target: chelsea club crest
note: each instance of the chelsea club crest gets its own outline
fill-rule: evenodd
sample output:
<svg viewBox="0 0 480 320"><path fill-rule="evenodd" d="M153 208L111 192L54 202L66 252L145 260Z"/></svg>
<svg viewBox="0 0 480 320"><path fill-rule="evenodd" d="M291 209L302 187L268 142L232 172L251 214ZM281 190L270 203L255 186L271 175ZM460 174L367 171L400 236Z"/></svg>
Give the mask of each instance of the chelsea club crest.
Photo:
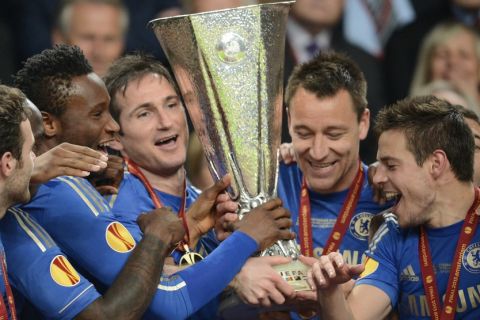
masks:
<svg viewBox="0 0 480 320"><path fill-rule="evenodd" d="M471 273L475 273L476 274L480 273L480 242L475 242L477 243L473 243L467 247L463 255L462 259L462 263L465 269Z"/></svg>
<svg viewBox="0 0 480 320"><path fill-rule="evenodd" d="M357 239L366 241L368 239L370 222L373 216L373 214L367 212L363 212L358 214L353 217L350 223L349 229L351 234Z"/></svg>

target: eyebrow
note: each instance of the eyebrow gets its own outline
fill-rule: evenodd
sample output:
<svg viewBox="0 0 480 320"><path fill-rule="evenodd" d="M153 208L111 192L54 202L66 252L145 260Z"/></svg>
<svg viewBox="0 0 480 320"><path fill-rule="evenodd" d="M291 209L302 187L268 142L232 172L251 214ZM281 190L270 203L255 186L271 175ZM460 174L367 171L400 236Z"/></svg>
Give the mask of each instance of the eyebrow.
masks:
<svg viewBox="0 0 480 320"><path fill-rule="evenodd" d="M150 102L146 102L134 108L128 115L129 116L131 116L136 112L141 109L150 109L154 108L154 104L153 104ZM171 95L166 97L165 96L163 103L168 102L172 100L175 100L176 102L180 101L180 97L179 99L178 95Z"/></svg>
<svg viewBox="0 0 480 320"><path fill-rule="evenodd" d="M152 103L148 102L146 103L144 103L136 107L130 112L128 114L129 117L135 114L138 110L143 109L152 109L154 107Z"/></svg>
<svg viewBox="0 0 480 320"><path fill-rule="evenodd" d="M383 162L392 161L397 161L397 159L393 157L389 156L383 156L379 158L379 161Z"/></svg>

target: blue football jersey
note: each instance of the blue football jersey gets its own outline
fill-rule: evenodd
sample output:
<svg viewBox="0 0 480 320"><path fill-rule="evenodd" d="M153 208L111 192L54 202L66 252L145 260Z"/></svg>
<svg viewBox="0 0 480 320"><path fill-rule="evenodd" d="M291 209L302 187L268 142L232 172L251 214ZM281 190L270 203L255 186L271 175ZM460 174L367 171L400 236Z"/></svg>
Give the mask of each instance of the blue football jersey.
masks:
<svg viewBox="0 0 480 320"><path fill-rule="evenodd" d="M31 218L36 220L51 236L59 246L82 270L86 270L97 281L106 287L110 286L119 274L130 254L143 235L135 222L118 220L110 210L109 204L93 187L86 179L71 177L59 177L41 185L31 202L22 206L22 210L29 213ZM187 318L219 294L240 270L245 262L257 249L257 244L252 238L240 232L236 232L226 240L211 254L202 261L173 275L162 277L152 303L149 307L147 315L157 319ZM223 259L228 255L230 259Z"/></svg>
<svg viewBox="0 0 480 320"><path fill-rule="evenodd" d="M105 197L107 201L112 208L112 212L119 220L134 223L140 213L150 211L155 209L153 201L141 180L134 175L126 172L119 188L119 194ZM205 256L217 247L219 244L212 230L200 239L195 251ZM182 197L155 190L156 194L160 200L163 206L171 208L174 212L178 213L181 205ZM198 197L200 191L187 182L186 196L185 203L185 208L188 209Z"/></svg>
<svg viewBox="0 0 480 320"><path fill-rule="evenodd" d="M382 206L378 205L373 199L373 190L367 179L368 168L363 164L365 176L359 199L348 228L341 243L339 250L342 254L346 262L350 264L359 264L363 262L365 257L364 253L368 246L369 225L372 217L376 214L391 206L390 203ZM313 243L313 252L316 257L320 256L346 199L349 189L343 191L329 194L319 194L309 190L310 203L311 207L311 219ZM286 165L281 163L279 173L278 195L282 200L286 208L290 210L293 223L293 229L296 233L298 242L299 228L299 219L300 193L303 175L297 164Z"/></svg>
<svg viewBox="0 0 480 320"><path fill-rule="evenodd" d="M100 296L94 286L75 270L66 257L45 230L25 212L18 208L10 208L5 216L0 222L0 231L6 254L8 267L8 274L12 286L19 293L33 303L46 319L72 319Z"/></svg>
<svg viewBox="0 0 480 320"><path fill-rule="evenodd" d="M380 227L372 241L367 252L368 259L366 265L366 269L356 285L367 284L377 287L385 292L389 297L393 308L398 310L401 319L430 319L429 311L423 285L418 248L419 228L400 229L394 214L385 214L386 222ZM462 256L456 315L455 319L480 319L480 228L477 228L476 234ZM443 299L448 282L451 266L463 221L446 227L440 228L426 228L431 255L439 293Z"/></svg>

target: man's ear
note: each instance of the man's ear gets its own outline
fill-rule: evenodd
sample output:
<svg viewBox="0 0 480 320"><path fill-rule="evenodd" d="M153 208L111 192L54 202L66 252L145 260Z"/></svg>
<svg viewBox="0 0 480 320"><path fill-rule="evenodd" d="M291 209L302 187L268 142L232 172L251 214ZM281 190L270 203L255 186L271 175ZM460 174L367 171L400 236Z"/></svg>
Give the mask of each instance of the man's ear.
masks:
<svg viewBox="0 0 480 320"><path fill-rule="evenodd" d="M360 118L359 125L359 138L360 140L364 140L367 137L369 128L370 126L370 110L367 108L366 107Z"/></svg>
<svg viewBox="0 0 480 320"><path fill-rule="evenodd" d="M18 160L14 158L12 153L10 152L6 152L1 156L0 163L0 172L3 177L9 177L15 169L18 162Z"/></svg>
<svg viewBox="0 0 480 320"><path fill-rule="evenodd" d="M430 157L430 169L431 173L435 178L440 177L449 165L449 161L444 151L439 149L434 151L432 155Z"/></svg>
<svg viewBox="0 0 480 320"><path fill-rule="evenodd" d="M44 129L44 133L47 138L51 138L57 135L61 132L61 124L58 118L55 116L47 112L42 111L41 114L42 114L42 118Z"/></svg>

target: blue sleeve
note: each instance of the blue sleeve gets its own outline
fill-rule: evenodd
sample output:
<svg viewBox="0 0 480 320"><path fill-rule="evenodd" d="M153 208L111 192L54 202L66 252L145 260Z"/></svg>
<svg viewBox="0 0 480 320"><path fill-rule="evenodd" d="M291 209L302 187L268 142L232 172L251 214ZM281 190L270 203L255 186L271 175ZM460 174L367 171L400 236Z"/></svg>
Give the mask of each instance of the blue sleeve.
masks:
<svg viewBox="0 0 480 320"><path fill-rule="evenodd" d="M71 319L85 309L100 296L92 284L76 271L65 256L45 231L30 218L28 214L16 208L12 208L0 223L0 228L7 258L8 272L12 286L35 306L47 319Z"/></svg>
<svg viewBox="0 0 480 320"><path fill-rule="evenodd" d="M150 308L146 314L146 318L177 319L182 319L186 318L194 313L223 291L233 279L235 275L239 272L246 261L254 252L258 250L258 245L252 238L241 232L237 231L224 241L208 256L204 260L181 271L169 277L162 277L161 282Z"/></svg>
<svg viewBox="0 0 480 320"><path fill-rule="evenodd" d="M400 234L396 222L389 221L387 217L387 221L379 228L371 242L367 251L366 250L367 259L365 263L365 270L357 281L356 285L368 284L377 287L386 293L390 299L392 306L396 306L398 298L399 282L397 263L397 257L400 251L399 248L402 242Z"/></svg>
<svg viewBox="0 0 480 320"><path fill-rule="evenodd" d="M106 202L87 180L79 178L67 177L61 177L41 186L36 195L28 205L24 206L24 210L29 212L47 231L67 255L77 263L79 267L87 271L102 284L107 286L111 285L126 262L130 253L136 245L136 241L123 222L116 221Z"/></svg>

